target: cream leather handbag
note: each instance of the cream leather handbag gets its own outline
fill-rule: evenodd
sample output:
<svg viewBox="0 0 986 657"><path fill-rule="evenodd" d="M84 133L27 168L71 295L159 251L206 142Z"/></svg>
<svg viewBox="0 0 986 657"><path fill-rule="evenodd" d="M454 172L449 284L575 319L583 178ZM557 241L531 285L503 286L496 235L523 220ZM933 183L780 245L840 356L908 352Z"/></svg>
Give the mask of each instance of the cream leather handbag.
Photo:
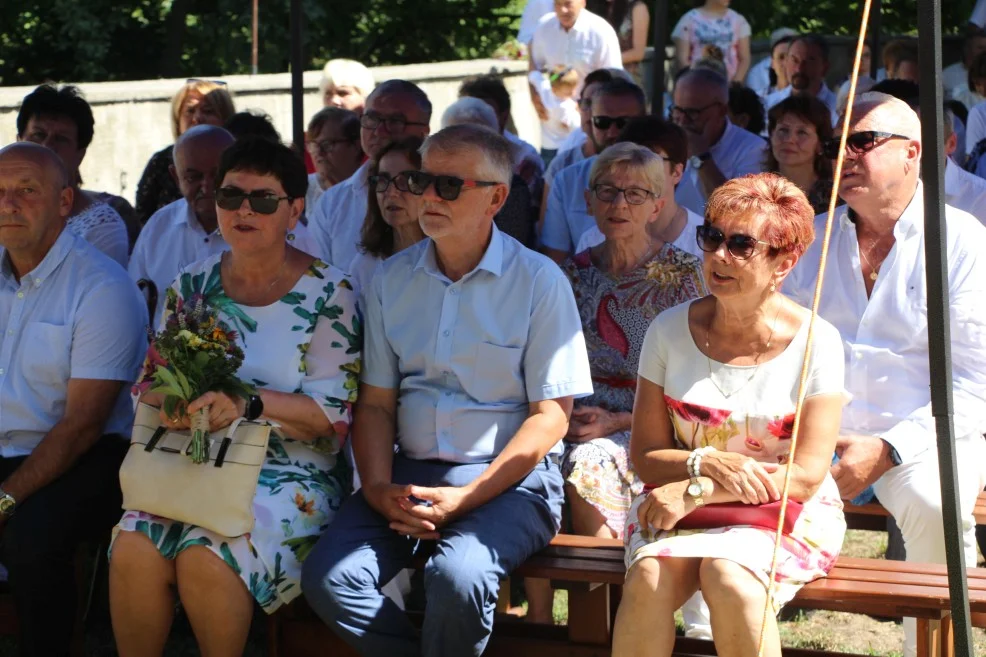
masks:
<svg viewBox="0 0 986 657"><path fill-rule="evenodd" d="M120 470L124 509L144 512L202 527L227 537L238 537L250 531L254 523L253 503L272 425L239 419L209 439L209 462L195 465L186 454L191 440L191 431L172 431L161 425L158 408L138 403L130 448Z"/></svg>

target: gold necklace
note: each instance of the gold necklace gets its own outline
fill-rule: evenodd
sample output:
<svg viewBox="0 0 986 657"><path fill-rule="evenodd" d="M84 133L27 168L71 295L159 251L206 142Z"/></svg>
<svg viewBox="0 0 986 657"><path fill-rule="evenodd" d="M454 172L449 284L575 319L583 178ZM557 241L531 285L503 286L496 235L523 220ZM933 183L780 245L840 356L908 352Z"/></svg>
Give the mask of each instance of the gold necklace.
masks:
<svg viewBox="0 0 986 657"><path fill-rule="evenodd" d="M257 301L252 300L248 301L238 301L246 305L256 304L259 300L266 298L266 296L281 280L285 270L288 260L288 254L286 251L276 277L264 291L262 296L255 297ZM225 265L227 272L231 273L231 263L224 253L224 255L221 262Z"/></svg>
<svg viewBox="0 0 986 657"><path fill-rule="evenodd" d="M780 312L780 308L778 308L769 336L763 349L758 352L755 361L755 366L752 372L746 380L736 389L726 392L716 381L713 374L711 358L707 355L710 347L710 333L712 325L712 319L710 318L709 324L706 328L706 339L705 343L706 351L706 356L709 369L709 379L724 397L728 399L742 390L754 379L761 365L761 359L766 352L770 350L773 336L775 332Z"/></svg>
<svg viewBox="0 0 986 657"><path fill-rule="evenodd" d="M874 282L878 279L879 269L878 267L874 267L867 257L865 253L861 247L858 250L864 261L871 270L869 275L869 279ZM875 243L871 243L870 249L872 249Z"/></svg>

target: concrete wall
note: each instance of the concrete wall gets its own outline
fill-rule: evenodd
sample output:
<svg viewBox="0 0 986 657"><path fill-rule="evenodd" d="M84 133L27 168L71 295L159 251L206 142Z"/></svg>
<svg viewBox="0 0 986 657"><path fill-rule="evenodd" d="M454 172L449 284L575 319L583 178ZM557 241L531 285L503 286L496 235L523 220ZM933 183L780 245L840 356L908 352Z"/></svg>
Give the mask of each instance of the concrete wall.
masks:
<svg viewBox="0 0 986 657"><path fill-rule="evenodd" d="M133 201L137 184L150 155L173 141L170 128L170 98L183 83L182 79L102 83L86 83L80 85L93 108L96 123L94 140L81 167L86 188L115 193ZM434 106L432 129L437 130L442 111L456 99L459 85L464 78L494 70L503 74L512 98L512 116L519 135L536 146L540 145L539 127L526 87L527 62L508 62L492 60L474 60L375 68L374 73L376 80L403 78L419 84L431 98ZM284 138L291 139L290 75L285 73L253 76L230 76L225 78L234 94L237 109L258 109L268 113ZM33 87L0 87L0 146L15 139L15 117L22 99ZM851 37L830 37L831 53L830 84L837 84L847 77L855 42ZM321 105L318 88L321 75L318 70L304 73L306 121ZM958 58L961 41L953 37L945 40L945 65ZM768 44L762 40L752 44L754 62L768 53ZM646 90L650 92L649 55L644 68ZM670 81L670 60L666 79ZM669 60L674 53L668 48Z"/></svg>

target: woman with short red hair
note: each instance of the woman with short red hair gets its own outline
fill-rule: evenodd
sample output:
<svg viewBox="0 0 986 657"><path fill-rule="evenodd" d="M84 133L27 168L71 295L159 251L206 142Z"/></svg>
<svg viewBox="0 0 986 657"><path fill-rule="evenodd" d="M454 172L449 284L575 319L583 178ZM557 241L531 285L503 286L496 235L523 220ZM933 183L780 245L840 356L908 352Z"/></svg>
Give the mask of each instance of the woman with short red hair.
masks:
<svg viewBox="0 0 986 657"><path fill-rule="evenodd" d="M812 208L800 188L776 174L764 173L731 180L711 194L706 209L706 222L696 230L699 245L705 253L703 269L710 295L663 312L650 324L641 354L631 431L631 459L638 476L648 485L630 509L625 535L628 574L614 633L613 655L671 655L675 634L674 611L700 589L709 607L717 652L721 657L756 655L778 520L778 501L787 469L791 470L790 499L779 556L773 610L791 600L800 587L830 571L843 541L845 522L837 488L829 472L845 401L842 339L832 325L816 318L810 352L806 394L795 457L790 456L793 420L811 313L780 294L781 285L814 237ZM772 615L765 630L765 656L781 655L776 623Z"/></svg>

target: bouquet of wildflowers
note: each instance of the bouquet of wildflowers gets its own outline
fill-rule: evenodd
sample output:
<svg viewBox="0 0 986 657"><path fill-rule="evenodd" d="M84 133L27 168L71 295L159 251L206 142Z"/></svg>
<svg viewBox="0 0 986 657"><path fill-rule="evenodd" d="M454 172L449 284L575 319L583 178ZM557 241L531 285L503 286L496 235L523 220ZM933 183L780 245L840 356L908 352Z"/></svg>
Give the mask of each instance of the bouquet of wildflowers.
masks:
<svg viewBox="0 0 986 657"><path fill-rule="evenodd" d="M254 392L253 387L241 381L236 375L245 355L236 342L237 334L218 318L216 311L206 304L202 295L196 295L184 302L173 289L168 289L167 307L171 311L163 329L152 337L152 348L160 358L151 373L153 383L148 391L164 393L163 409L170 418L177 412L184 414L189 403L209 391L222 392L231 396L247 397ZM195 412L190 419L192 438L188 453L194 464L208 462L209 406Z"/></svg>

